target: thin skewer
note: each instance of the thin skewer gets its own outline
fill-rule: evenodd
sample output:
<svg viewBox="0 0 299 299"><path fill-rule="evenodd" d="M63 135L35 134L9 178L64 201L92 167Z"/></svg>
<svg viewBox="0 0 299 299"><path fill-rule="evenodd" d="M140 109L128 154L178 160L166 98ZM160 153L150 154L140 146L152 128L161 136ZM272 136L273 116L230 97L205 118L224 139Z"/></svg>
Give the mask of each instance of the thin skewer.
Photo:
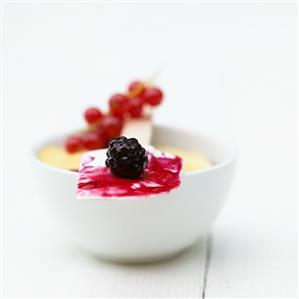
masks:
<svg viewBox="0 0 299 299"><path fill-rule="evenodd" d="M148 80L145 81L149 84L150 84L154 82L157 77L161 74L164 69L164 65L160 65Z"/></svg>

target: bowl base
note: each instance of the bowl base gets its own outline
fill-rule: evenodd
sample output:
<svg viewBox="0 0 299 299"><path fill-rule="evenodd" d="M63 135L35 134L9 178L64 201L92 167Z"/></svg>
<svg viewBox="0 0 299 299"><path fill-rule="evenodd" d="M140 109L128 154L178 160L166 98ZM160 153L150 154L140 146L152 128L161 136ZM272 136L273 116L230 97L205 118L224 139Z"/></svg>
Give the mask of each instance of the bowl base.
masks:
<svg viewBox="0 0 299 299"><path fill-rule="evenodd" d="M148 264L164 262L175 258L180 255L184 252L190 247L193 245L189 245L189 246L179 250L173 251L175 252L170 252L166 254L150 256L138 257L131 257L111 256L103 254L96 254L89 251L84 252L90 255L90 254L96 259L100 261L104 261L104 262L121 264L128 265L137 265Z"/></svg>

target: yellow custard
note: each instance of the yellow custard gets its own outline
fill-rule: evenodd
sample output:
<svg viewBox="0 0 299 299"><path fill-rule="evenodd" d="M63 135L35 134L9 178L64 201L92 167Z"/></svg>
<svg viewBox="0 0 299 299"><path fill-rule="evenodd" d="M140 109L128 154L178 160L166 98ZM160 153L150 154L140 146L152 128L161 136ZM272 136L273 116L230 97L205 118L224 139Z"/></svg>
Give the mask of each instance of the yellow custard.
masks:
<svg viewBox="0 0 299 299"><path fill-rule="evenodd" d="M212 166L212 164L201 152L197 151L191 151L174 147L167 146L163 145L155 145L156 148L162 151L171 153L176 155L182 158L183 162L183 170L185 173L206 169Z"/></svg>
<svg viewBox="0 0 299 299"><path fill-rule="evenodd" d="M39 151L38 156L38 158L46 164L59 168L71 170L77 170L79 169L81 157L84 152L84 151L79 152L71 154L66 151L63 146L56 146L52 145L54 146L49 146L45 147Z"/></svg>
<svg viewBox="0 0 299 299"><path fill-rule="evenodd" d="M80 152L72 154L68 153L62 146L56 146L48 146L40 150L38 154L38 158L45 163L51 166L64 169L73 170L79 170L80 160L82 155L85 151ZM195 152L173 147L161 145L154 145L157 149L177 155L183 159L183 171L186 173L194 171L202 170L211 167L212 163L200 152Z"/></svg>

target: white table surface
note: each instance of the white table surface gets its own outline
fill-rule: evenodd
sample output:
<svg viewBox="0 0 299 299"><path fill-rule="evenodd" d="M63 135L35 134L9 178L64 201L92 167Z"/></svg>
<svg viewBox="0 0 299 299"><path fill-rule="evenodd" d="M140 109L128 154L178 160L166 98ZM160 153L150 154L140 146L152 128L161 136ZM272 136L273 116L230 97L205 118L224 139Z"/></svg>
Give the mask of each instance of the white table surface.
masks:
<svg viewBox="0 0 299 299"><path fill-rule="evenodd" d="M294 4L154 4L65 4L3 3L3 30L4 54L3 58L4 88L4 151L3 204L4 296L163 297L213 297L280 297L295 296L297 276L296 131L296 11ZM157 80L167 94L165 104L156 112L155 121L193 130L221 135L233 136L239 144L241 155L234 184L226 205L209 235L177 258L163 263L144 266L129 266L106 263L92 258L67 245L56 235L51 218L43 204L43 199L36 191L36 186L31 176L30 153L33 144L43 138L84 125L81 115L85 106L98 104L104 107L110 92L124 89L129 80L138 77L147 78L161 66L163 70ZM206 268L207 255L211 257Z"/></svg>

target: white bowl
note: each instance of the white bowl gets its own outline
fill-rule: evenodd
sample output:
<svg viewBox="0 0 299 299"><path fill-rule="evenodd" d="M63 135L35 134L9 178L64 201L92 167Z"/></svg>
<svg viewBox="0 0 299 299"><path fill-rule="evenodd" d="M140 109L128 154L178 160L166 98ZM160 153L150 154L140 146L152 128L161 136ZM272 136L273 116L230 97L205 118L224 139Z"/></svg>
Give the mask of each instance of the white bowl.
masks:
<svg viewBox="0 0 299 299"><path fill-rule="evenodd" d="M79 173L60 169L47 165L37 158L38 151L46 145L61 143L64 137L59 138L43 143L34 149L34 168L38 185L42 188L43 194L53 215L53 221L59 225L59 230L64 232L65 238L76 243L82 248L98 255L106 259L125 262L145 262L162 259L176 254L189 246L208 231L222 208L230 187L237 154L235 147L225 142L208 137L161 126L155 126L153 137L153 143L181 147L192 150L201 150L215 164L207 170L193 172L182 176L182 182L179 188L167 194L138 198L124 198L116 200L98 200L92 199L80 200L76 198L76 187Z"/></svg>

